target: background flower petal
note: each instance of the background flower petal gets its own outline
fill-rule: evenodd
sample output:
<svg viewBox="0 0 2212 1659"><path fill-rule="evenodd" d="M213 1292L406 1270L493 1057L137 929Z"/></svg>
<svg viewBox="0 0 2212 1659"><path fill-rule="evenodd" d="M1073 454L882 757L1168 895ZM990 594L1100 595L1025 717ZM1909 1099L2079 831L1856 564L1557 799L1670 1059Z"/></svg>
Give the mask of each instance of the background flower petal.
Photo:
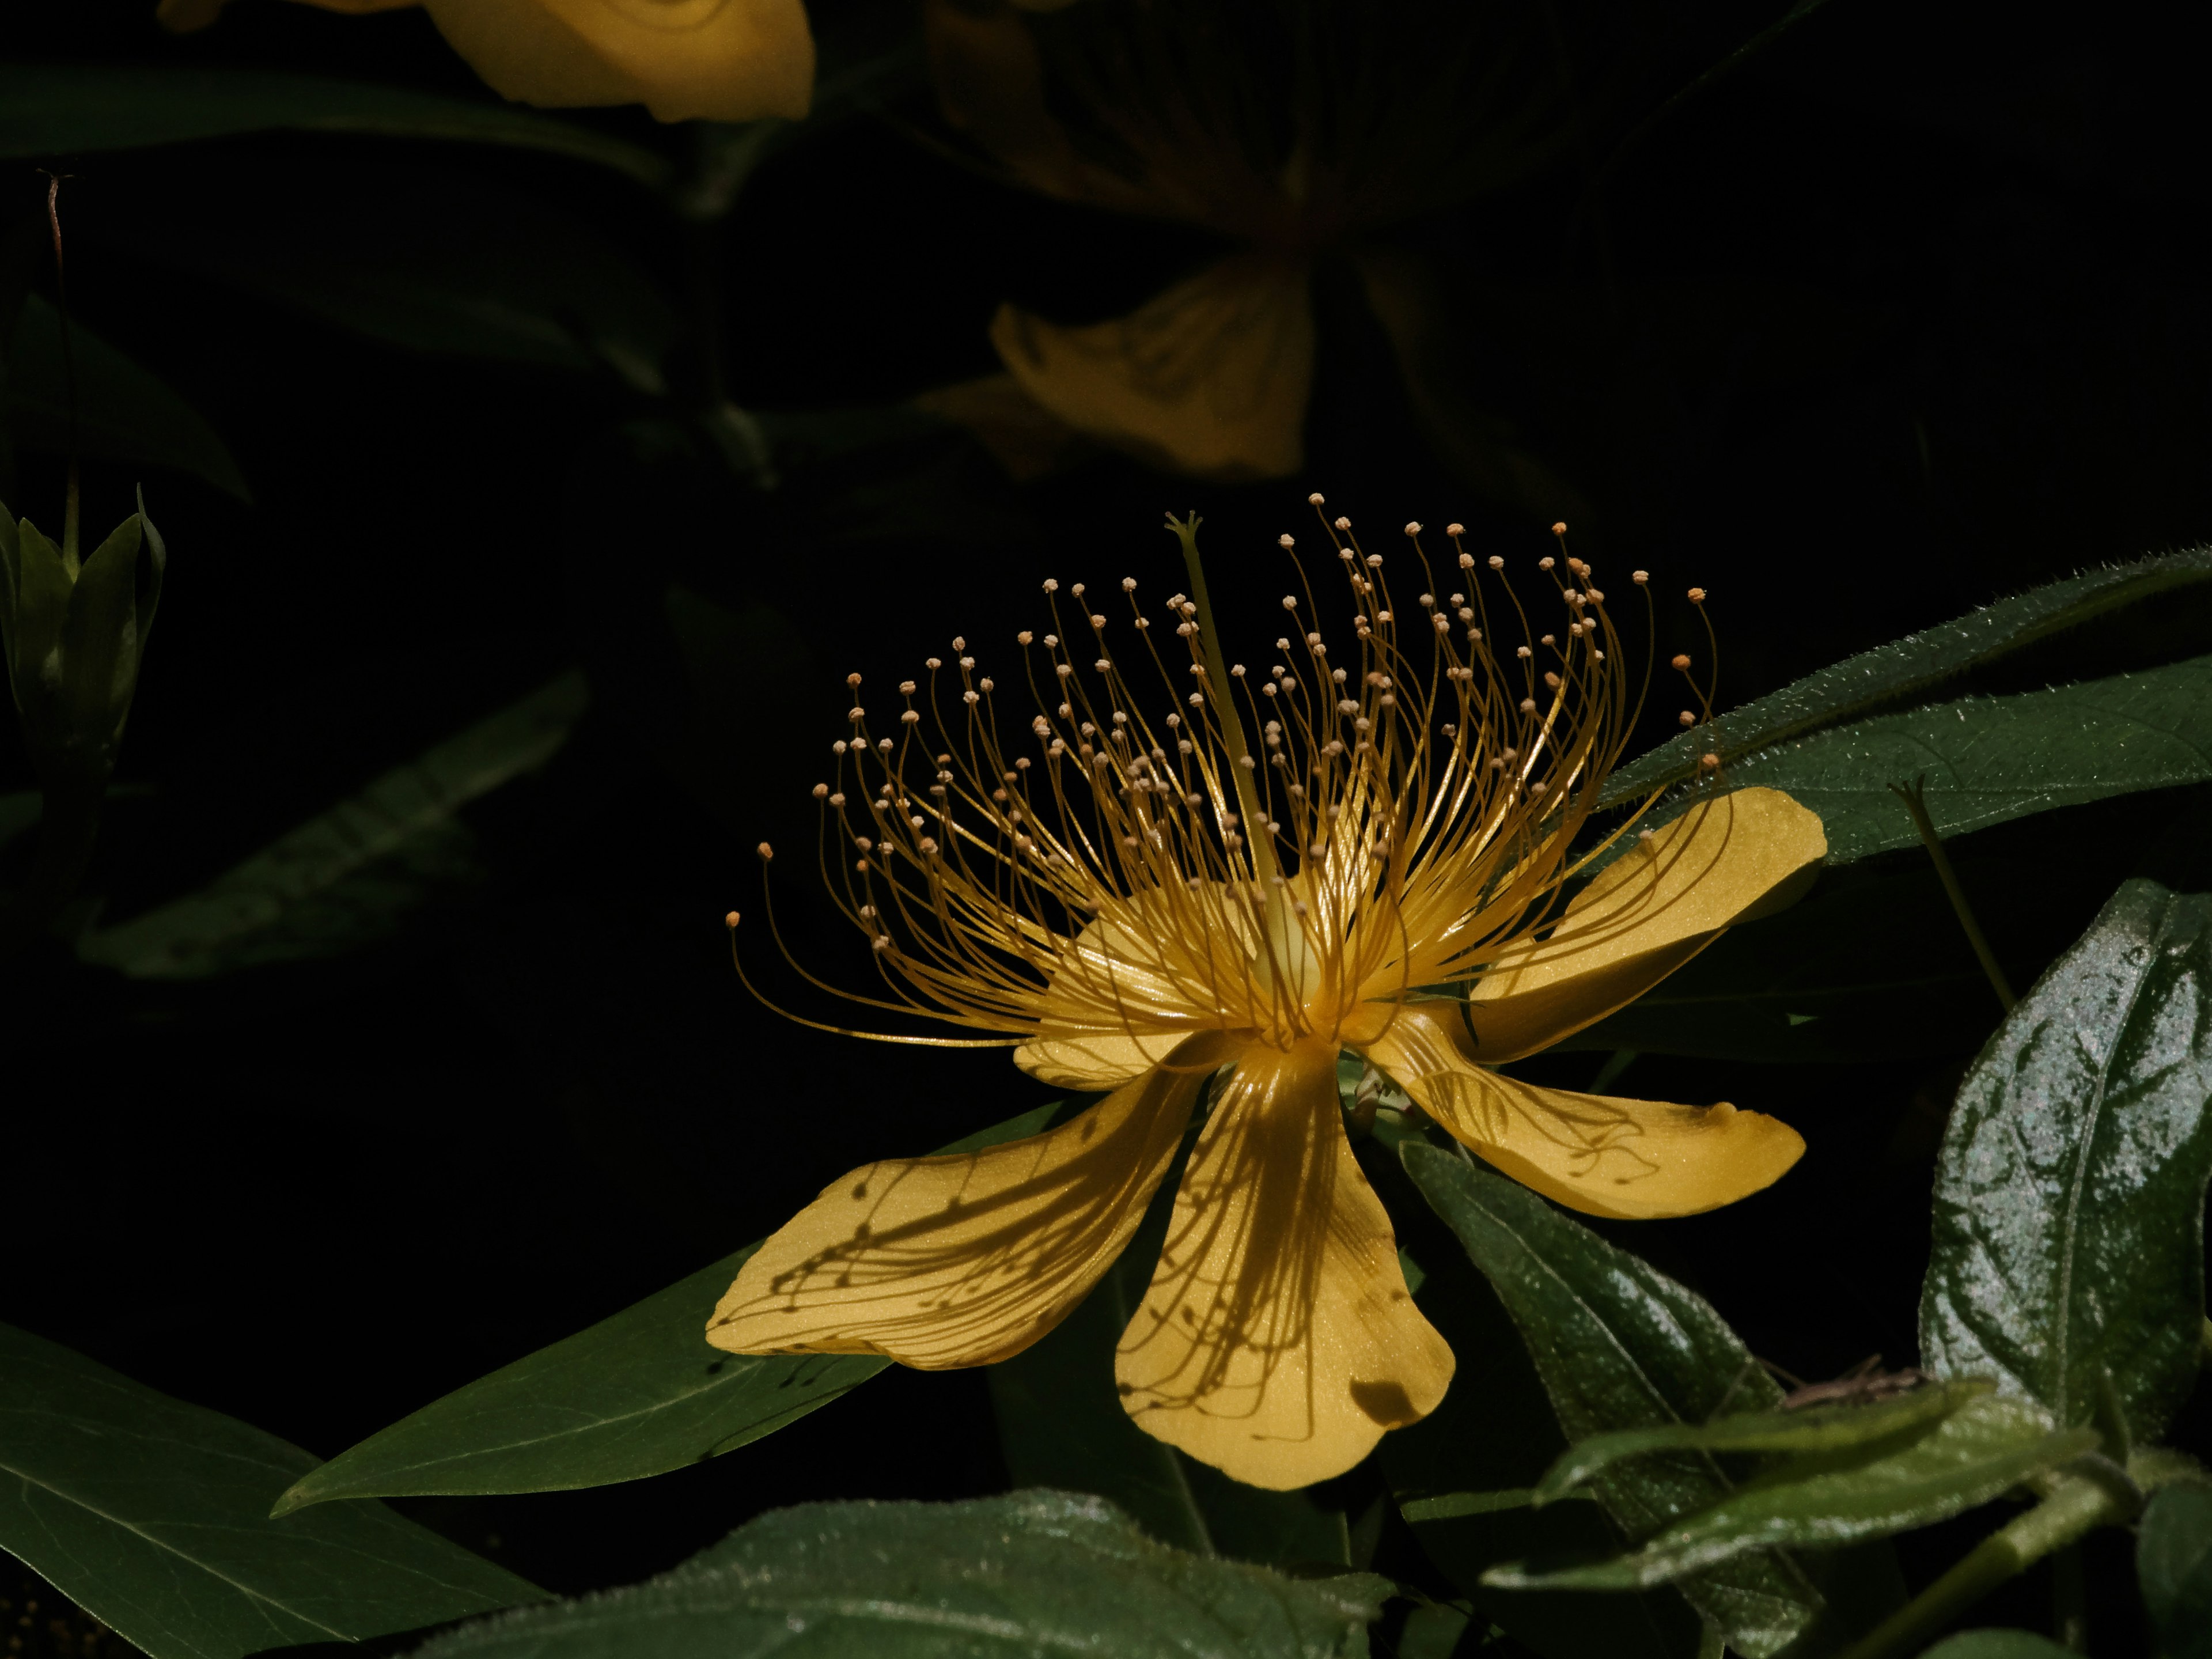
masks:
<svg viewBox="0 0 2212 1659"><path fill-rule="evenodd" d="M1753 787L1714 797L1658 830L1606 867L1571 903L1550 936L1509 949L1486 969L1472 993L1469 1015L1482 1061L1494 1065L1536 1052L1627 1004L1695 955L1729 926L1781 908L1801 896L1816 876L1827 848L1819 817L1779 791Z"/></svg>
<svg viewBox="0 0 2212 1659"><path fill-rule="evenodd" d="M1386 1431L1420 1419L1441 1401L1455 1369L1452 1353L1407 1295L1389 1218L1358 1167L1340 1123L1334 1043L1314 1040L1285 1052L1255 1045L1223 1091L1177 1193L1170 1232L1155 1278L1123 1337L1115 1367L1126 1410L1149 1433L1252 1486L1291 1489L1342 1473L1363 1458Z"/></svg>
<svg viewBox="0 0 2212 1659"><path fill-rule="evenodd" d="M1171 287L1127 317L1085 326L1056 325L1011 306L1002 307L992 325L991 340L1005 365L1037 403L1067 425L1165 468L1201 477L1229 479L1288 477L1303 465L1303 426L1314 374L1315 332L1305 263L1252 254L1226 260Z"/></svg>
<svg viewBox="0 0 2212 1659"><path fill-rule="evenodd" d="M664 122L696 118L736 121L769 116L803 118L810 106L815 59L814 46L801 0L423 0L445 37L491 87L509 99L550 107L642 102Z"/></svg>
<svg viewBox="0 0 2212 1659"><path fill-rule="evenodd" d="M1037 1340L1069 1312L1123 1249L1175 1152L1218 1038L1195 1038L1170 1066L1148 1073L1056 1130L969 1155L879 1161L848 1173L758 1249L719 1304L706 1332L712 1345L736 1352L877 1352L920 1369L950 1369L1003 1359Z"/></svg>
<svg viewBox="0 0 2212 1659"><path fill-rule="evenodd" d="M1432 1002L1407 1005L1385 1033L1363 1048L1365 1056L1462 1141L1507 1175L1571 1209L1617 1218L1644 1219L1697 1213L1733 1202L1772 1183L1802 1156L1804 1142L1794 1129L1777 1119L1723 1103L1705 1108L1584 1094L1543 1087L1501 1075L1478 1064L1456 1004Z"/></svg>

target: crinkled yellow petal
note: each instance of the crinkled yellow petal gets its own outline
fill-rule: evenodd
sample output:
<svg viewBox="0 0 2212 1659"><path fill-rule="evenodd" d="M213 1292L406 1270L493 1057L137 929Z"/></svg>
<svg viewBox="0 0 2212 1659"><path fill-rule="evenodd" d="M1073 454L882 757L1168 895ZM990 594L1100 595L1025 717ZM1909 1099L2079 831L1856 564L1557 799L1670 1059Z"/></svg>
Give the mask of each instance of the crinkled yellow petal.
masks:
<svg viewBox="0 0 2212 1659"><path fill-rule="evenodd" d="M1178 1191L1167 1242L1152 1282L1121 1343L1115 1369L1126 1410L1149 1433L1252 1486L1287 1490L1341 1474L1365 1456L1386 1431L1419 1419L1440 1402L1455 1369L1452 1352L1413 1304L1403 1279L1389 1219L1357 1164L1340 1124L1334 1043L1316 1039L1284 1051L1256 1045L1248 1049L1217 1102Z"/></svg>
<svg viewBox="0 0 2212 1659"><path fill-rule="evenodd" d="M1006 305L991 326L992 341L1004 363L1033 399L1067 425L1171 471L1218 478L1278 477L1292 474L1303 463L1302 434L1314 371L1315 337L1308 267L1302 262L1249 254L1224 261L1172 287L1127 317L1086 326L1059 326Z"/></svg>
<svg viewBox="0 0 2212 1659"><path fill-rule="evenodd" d="M707 1341L732 1352L877 1352L922 1370L984 1364L1012 1356L1042 1336L1072 1310L1122 1249L1174 1154L1203 1078L1236 1052L1224 1039L1209 1034L1056 1130L972 1154L876 1162L848 1174L763 1244L745 1263L708 1325Z"/></svg>
<svg viewBox="0 0 2212 1659"><path fill-rule="evenodd" d="M1827 848L1819 817L1775 789L1749 788L1712 798L1660 830L1607 866L1574 901L1550 936L1509 949L1487 968L1474 990L1469 1014L1480 1060L1497 1064L1539 1051L1625 1006L1694 956L1729 926L1779 908L1800 896L1816 875Z"/></svg>
<svg viewBox="0 0 2212 1659"><path fill-rule="evenodd" d="M1569 1208L1591 1214L1636 1220L1686 1215L1727 1205L1770 1185L1793 1165L1804 1151L1802 1137L1781 1121L1723 1103L1705 1109L1547 1089L1501 1075L1478 1064L1456 1003L1408 1003L1382 1035L1364 1047L1364 1057L1398 1085L1453 1134L1504 1173Z"/></svg>
<svg viewBox="0 0 2212 1659"><path fill-rule="evenodd" d="M643 103L664 122L699 117L735 122L768 116L804 117L810 105L816 54L802 0L423 0L443 35L489 85L507 98L547 107Z"/></svg>

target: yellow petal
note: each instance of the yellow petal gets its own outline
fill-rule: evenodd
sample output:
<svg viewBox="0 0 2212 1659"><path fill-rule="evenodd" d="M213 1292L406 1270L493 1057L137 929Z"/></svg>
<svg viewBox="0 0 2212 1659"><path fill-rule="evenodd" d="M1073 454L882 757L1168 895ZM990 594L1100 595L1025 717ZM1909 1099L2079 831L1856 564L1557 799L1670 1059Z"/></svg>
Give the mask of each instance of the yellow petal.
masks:
<svg viewBox="0 0 2212 1659"><path fill-rule="evenodd" d="M1605 868L1574 901L1548 938L1510 949L1487 968L1473 992L1470 1016L1480 1060L1495 1064L1537 1052L1625 1006L1693 957L1732 923L1777 910L1801 896L1815 877L1827 848L1819 817L1777 790L1749 788L1712 798L1657 831Z"/></svg>
<svg viewBox="0 0 2212 1659"><path fill-rule="evenodd" d="M1220 1037L1208 1036L1056 1130L972 1154L876 1162L846 1175L758 1249L720 1303L706 1332L711 1345L736 1352L868 1352L929 1370L988 1364L1012 1355L1040 1338L1071 1310L1122 1249L1176 1151L1202 1079L1234 1053Z"/></svg>
<svg viewBox="0 0 2212 1659"><path fill-rule="evenodd" d="M1364 1047L1364 1054L1456 1137L1502 1171L1568 1208L1591 1214L1636 1220L1685 1215L1719 1207L1769 1186L1795 1164L1803 1151L1802 1138L1781 1121L1723 1103L1705 1109L1575 1093L1511 1079L1479 1066L1456 1004L1427 1002L1406 1005L1386 1031Z"/></svg>
<svg viewBox="0 0 2212 1659"><path fill-rule="evenodd" d="M1389 1218L1358 1167L1340 1125L1334 1043L1313 1040L1285 1052L1257 1046L1248 1048L1216 1105L1178 1192L1167 1243L1153 1281L1121 1341L1115 1368L1126 1409L1146 1431L1252 1486L1286 1490L1331 1477L1357 1464L1387 1431L1424 1417L1441 1401L1455 1369L1451 1351L1415 1307L1407 1291Z"/></svg>
<svg viewBox="0 0 2212 1659"><path fill-rule="evenodd" d="M1285 477L1303 465L1302 433L1314 370L1315 331L1305 264L1252 254L1227 260L1170 288L1127 317L1086 326L1058 326L1009 306L1001 308L992 325L992 341L1006 367L1039 404L1071 427L1171 471L1224 479Z"/></svg>
<svg viewBox="0 0 2212 1659"><path fill-rule="evenodd" d="M642 102L662 121L701 118L738 122L767 116L804 117L810 105L816 53L801 0L423 0L444 36L490 86L507 98L540 106L570 106Z"/></svg>
<svg viewBox="0 0 2212 1659"><path fill-rule="evenodd" d="M1013 1057L1017 1065L1028 1074L1056 1087L1088 1091L1116 1087L1161 1063L1185 1037L1177 1034L1143 1035L1100 1032L1090 1034L1042 1037L1016 1048Z"/></svg>

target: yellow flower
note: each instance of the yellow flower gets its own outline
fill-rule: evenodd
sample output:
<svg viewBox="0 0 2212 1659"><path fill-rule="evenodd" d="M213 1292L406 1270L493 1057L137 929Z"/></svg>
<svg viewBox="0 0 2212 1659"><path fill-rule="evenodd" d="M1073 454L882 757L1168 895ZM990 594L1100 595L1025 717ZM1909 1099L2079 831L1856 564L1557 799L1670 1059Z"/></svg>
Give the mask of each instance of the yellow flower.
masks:
<svg viewBox="0 0 2212 1659"><path fill-rule="evenodd" d="M1174 1158L1206 1079L1219 1078L1180 1186L1157 1272L1115 1360L1122 1401L1142 1429L1252 1485L1288 1489L1339 1474L1443 1398L1454 1357L1408 1297L1389 1218L1353 1159L1337 1093L1339 1050L1360 1054L1483 1158L1571 1208L1618 1218L1680 1215L1723 1205L1771 1183L1802 1152L1794 1130L1759 1114L1572 1094L1501 1076L1493 1066L1535 1051L1628 1002L1741 918L1795 896L1826 854L1818 818L1774 791L1721 793L1630 847L1562 908L1562 885L1587 866L1569 851L1638 714L1620 640L1593 570L1575 557L1540 562L1561 614L1540 625L1449 526L1455 562L1437 571L1409 525L1413 599L1338 519L1327 525L1352 600L1351 649L1327 641L1311 586L1295 570L1274 662L1258 673L1224 661L1196 556L1195 518L1180 524L1192 591L1167 601L1164 640L1126 580L1112 604L1076 585L1050 633L1018 636L1035 708L1012 744L994 720L999 690L961 639L880 732L857 705L824 803L824 874L872 950L886 994L853 1000L998 1035L906 1041L1007 1042L1032 1076L1106 1097L1046 1134L967 1156L879 1160L843 1176L749 1260L708 1324L708 1340L736 1352L875 1352L925 1370L988 1364L1021 1351L1069 1312L1121 1252ZM1165 678L1166 695L1139 696L1139 665Z"/></svg>
<svg viewBox="0 0 2212 1659"><path fill-rule="evenodd" d="M1099 321L1062 323L1005 304L989 333L1006 374L1036 405L1069 429L1170 471L1223 479L1285 477L1298 471L1316 356L1314 260L1323 252L1346 254L1425 421L1435 305L1422 262L1375 242L1386 228L1516 181L1563 155L1574 131L1556 49L1536 10L1435 0L1330 0L1294 8L1188 0L1170 6L1108 0L1051 19L1001 0L926 0L923 20L941 112L1012 180L1040 193L1121 214L1186 223L1245 246L1168 286L1130 313ZM1465 471L1486 477L1512 454L1502 423L1491 421Z"/></svg>
<svg viewBox="0 0 2212 1659"><path fill-rule="evenodd" d="M583 106L642 102L663 122L697 117L735 122L769 116L803 118L809 108L816 58L802 0L303 0L325 9L360 15L422 3L447 40L493 88L511 100L546 106ZM167 27L181 33L212 23L228 0L161 0L157 15Z"/></svg>

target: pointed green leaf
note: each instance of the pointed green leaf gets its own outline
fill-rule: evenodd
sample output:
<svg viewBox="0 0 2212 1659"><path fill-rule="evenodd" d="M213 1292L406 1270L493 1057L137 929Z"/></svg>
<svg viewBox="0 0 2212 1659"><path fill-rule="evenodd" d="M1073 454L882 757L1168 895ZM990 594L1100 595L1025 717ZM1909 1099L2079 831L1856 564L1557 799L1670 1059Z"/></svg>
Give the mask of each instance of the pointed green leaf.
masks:
<svg viewBox="0 0 2212 1659"><path fill-rule="evenodd" d="M2031 1476L2098 1448L2100 1438L2094 1430L2052 1431L2047 1414L2028 1402L1979 1391L1949 1411L1902 1420L1887 1435L1794 1455L1761 1473L1704 1510L1676 1519L1644 1540L1639 1549L1608 1560L1549 1571L1507 1567L1492 1571L1492 1582L1512 1587L1616 1590L1667 1583L1761 1549L1833 1547L1930 1525L1995 1498Z"/></svg>
<svg viewBox="0 0 2212 1659"><path fill-rule="evenodd" d="M584 1330L462 1387L338 1455L283 1494L280 1514L340 1498L566 1490L634 1480L686 1466L754 1441L826 1404L883 1370L890 1362L872 1356L755 1356L727 1354L706 1344L708 1318L757 1243ZM1062 1109L1057 1104L1035 1109L941 1149L945 1154L973 1151L1041 1132Z"/></svg>
<svg viewBox="0 0 2212 1659"><path fill-rule="evenodd" d="M1861 1404L1728 1415L1703 1423L1678 1423L1602 1434L1578 1442L1550 1468L1531 1497L1534 1503L1553 1503L1623 1459L1654 1451L1754 1452L1802 1454L1846 1452L1907 1432L1919 1432L1992 1389L1986 1379L1965 1378L1923 1387L1887 1400Z"/></svg>
<svg viewBox="0 0 2212 1659"><path fill-rule="evenodd" d="M1969 698L1835 727L1753 753L1728 768L1729 787L1768 787L1788 793L1822 817L1832 866L1920 842L1917 830L1889 786L1926 779L1925 805L1939 835L1949 837L2049 810L2212 779L2212 655L2142 672L2014 696ZM1656 826L1686 810L1699 793L1678 790L1648 821Z"/></svg>
<svg viewBox="0 0 2212 1659"><path fill-rule="evenodd" d="M1703 1421L1731 1407L1771 1407L1781 1395L1723 1319L1704 1300L1551 1206L1531 1191L1456 1154L1410 1139L1401 1149L1405 1170L1487 1277L1522 1335L1564 1431L1571 1441L1605 1431ZM1762 1551L1682 1578L1677 1587L1739 1651L1757 1659L1778 1652L1814 1624L1822 1601L1801 1568L1784 1556ZM1633 1540L1645 1537L1726 1496L1729 1485L1711 1461L1694 1453L1659 1453L1601 1473L1592 1483L1602 1504Z"/></svg>
<svg viewBox="0 0 2212 1659"><path fill-rule="evenodd" d="M2137 1573L2144 1605L2157 1633L2165 1659L2212 1659L2212 1488L2191 1483L2166 1486L2153 1497L2142 1519L2137 1542Z"/></svg>
<svg viewBox="0 0 2212 1659"><path fill-rule="evenodd" d="M1620 805L1695 775L1701 754L1717 751L1723 763L1869 713L1877 708L1925 696L1944 683L2036 641L2081 624L2121 606L2212 579L2212 550L2200 548L2089 572L1991 605L1958 620L1847 659L1720 717L1714 725L1678 736L1611 775L1601 795L1601 805Z"/></svg>
<svg viewBox="0 0 2212 1659"><path fill-rule="evenodd" d="M35 295L29 296L15 325L6 355L5 407L0 412L18 442L51 453L67 453L73 432L79 453L107 459L166 468L191 475L240 500L252 499L234 458L216 432L184 398L150 370L74 319L70 328L75 365L75 422L71 421L70 373L64 361L58 314L50 302ZM0 68L0 82L11 72Z"/></svg>
<svg viewBox="0 0 2212 1659"><path fill-rule="evenodd" d="M527 112L487 96L478 102L356 81L243 70L93 64L18 64L0 66L0 155L33 158L175 143L234 135L279 130L341 132L481 143L533 149L613 169L650 186L665 183L672 170L665 160L645 149L558 119Z"/></svg>
<svg viewBox="0 0 2212 1659"><path fill-rule="evenodd" d="M455 815L469 803L550 759L588 706L588 690L580 674L569 672L444 742L246 860L198 892L79 939L80 959L139 978L197 979L257 963L307 958L343 950L389 925L395 912L418 900L428 881L465 859L469 842Z"/></svg>
<svg viewBox="0 0 2212 1659"><path fill-rule="evenodd" d="M633 1588L464 1626L418 1650L423 1659L728 1659L801 1651L821 1659L1018 1659L1056 1653L1110 1655L1115 1659L1331 1659L1367 1653L1365 1630L1390 1586L1368 1575L1294 1580L1253 1566L1188 1555L1154 1542L1103 1499L1033 1490L996 1498L942 1504L859 1503L811 1504L763 1516L672 1572Z"/></svg>
<svg viewBox="0 0 2212 1659"><path fill-rule="evenodd" d="M274 1497L313 1467L316 1460L276 1437L213 1412L168 1398L45 1340L0 1326L0 1544L155 1659L231 1659L272 1647L334 1639L362 1640L542 1598L536 1587L374 1503L353 1503L282 1521L267 1517Z"/></svg>
<svg viewBox="0 0 2212 1659"><path fill-rule="evenodd" d="M1918 842L1917 832L1887 786L1926 776L1926 807L1939 835L1948 837L2057 807L2212 779L2212 655L2143 672L2011 696L1966 699L1833 729L1749 757L1730 769L1732 785L1780 788L1822 817L1833 865Z"/></svg>
<svg viewBox="0 0 2212 1659"><path fill-rule="evenodd" d="M1947 1375L1987 1373L2071 1426L2095 1415L2100 1373L2108 1370L2136 1441L2154 1442L2197 1381L2205 1304L2203 1215L2208 1173L2212 1173L2212 896L2174 894L2148 880L2124 884L2081 940L2042 978L1991 1039L1960 1089L1936 1176L1933 1252L1920 1307L1923 1363Z"/></svg>

